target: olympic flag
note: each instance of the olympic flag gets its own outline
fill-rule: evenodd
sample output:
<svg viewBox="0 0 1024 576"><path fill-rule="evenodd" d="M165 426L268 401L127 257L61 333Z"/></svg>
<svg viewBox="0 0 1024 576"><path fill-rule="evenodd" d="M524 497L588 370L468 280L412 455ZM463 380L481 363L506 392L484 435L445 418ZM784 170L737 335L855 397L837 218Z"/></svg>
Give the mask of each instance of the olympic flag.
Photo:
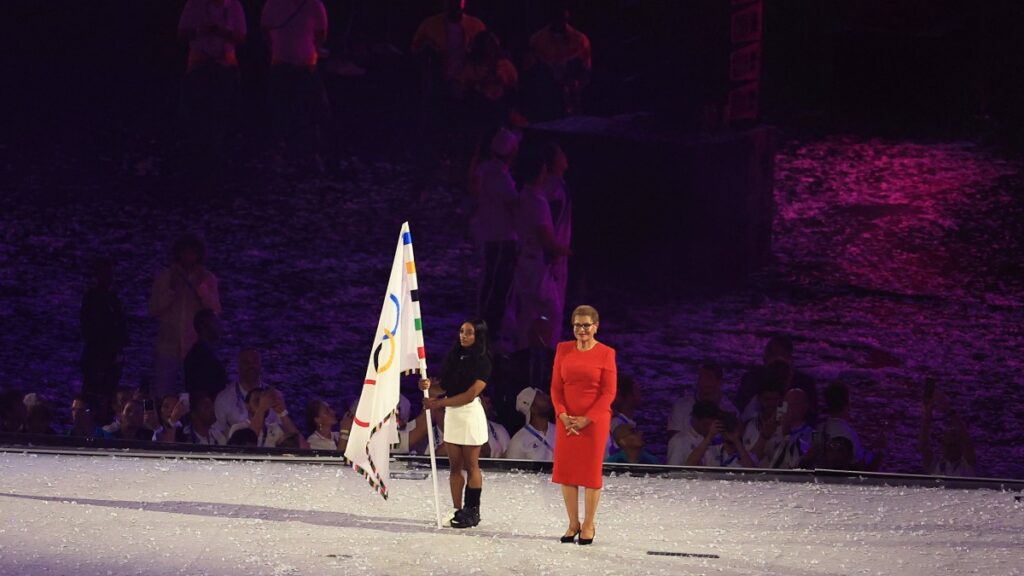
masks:
<svg viewBox="0 0 1024 576"><path fill-rule="evenodd" d="M353 466L384 499L388 499L390 445L398 443L397 413L400 394L400 376L404 373L418 372L422 377L426 378L426 364L416 271L409 226L407 222L402 225L379 322L374 337L368 364L348 443L344 455Z"/></svg>

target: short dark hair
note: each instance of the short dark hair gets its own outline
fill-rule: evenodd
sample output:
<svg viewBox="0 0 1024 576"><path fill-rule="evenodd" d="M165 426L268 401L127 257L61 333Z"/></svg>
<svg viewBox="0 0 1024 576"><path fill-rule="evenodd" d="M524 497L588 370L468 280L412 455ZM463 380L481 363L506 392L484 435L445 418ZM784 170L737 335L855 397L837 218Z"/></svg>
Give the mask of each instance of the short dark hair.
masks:
<svg viewBox="0 0 1024 576"><path fill-rule="evenodd" d="M319 413L322 406L326 403L318 398L314 397L307 400L306 409L306 419L308 428L311 433L317 430L317 425L315 420Z"/></svg>
<svg viewBox="0 0 1024 576"><path fill-rule="evenodd" d="M211 308L203 308L196 312L193 319L193 328L198 333L202 333L203 327L211 325L216 319L216 314Z"/></svg>
<svg viewBox="0 0 1024 576"><path fill-rule="evenodd" d="M769 392L773 392L784 393L790 376L790 367L787 363L780 361L775 361L758 371L757 376L757 390L758 394Z"/></svg>
<svg viewBox="0 0 1024 576"><path fill-rule="evenodd" d="M792 357L794 348L793 340L789 337L784 335L775 335L770 338L766 344L765 349L766 351L773 350L776 354L781 353L788 357Z"/></svg>
<svg viewBox="0 0 1024 576"><path fill-rule="evenodd" d="M724 375L723 368L716 361L704 360L699 366L699 371L706 371L710 372L716 376L719 380L723 379Z"/></svg>
<svg viewBox="0 0 1024 576"><path fill-rule="evenodd" d="M228 445L233 446L245 446L254 447L258 445L259 438L255 431L247 427L236 430L228 440Z"/></svg>
<svg viewBox="0 0 1024 576"><path fill-rule="evenodd" d="M825 388L824 395L826 410L829 415L836 415L840 413L849 406L849 390L842 382L832 382Z"/></svg>
<svg viewBox="0 0 1024 576"><path fill-rule="evenodd" d="M720 411L717 405L710 401L704 400L700 400L694 403L692 411L692 417L696 419L705 418L710 418L714 419L720 417Z"/></svg>
<svg viewBox="0 0 1024 576"><path fill-rule="evenodd" d="M175 262L179 261L182 255L187 249L196 252L200 263L205 263L207 255L207 250L206 245L202 237L197 234L192 232L188 232L183 234L177 238L172 247L172 257Z"/></svg>

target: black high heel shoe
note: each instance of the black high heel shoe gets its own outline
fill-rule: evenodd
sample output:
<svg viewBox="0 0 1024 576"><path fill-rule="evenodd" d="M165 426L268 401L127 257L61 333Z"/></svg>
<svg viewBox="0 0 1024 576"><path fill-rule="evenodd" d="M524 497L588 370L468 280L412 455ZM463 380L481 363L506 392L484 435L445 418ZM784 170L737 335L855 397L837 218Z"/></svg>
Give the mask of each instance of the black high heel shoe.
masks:
<svg viewBox="0 0 1024 576"><path fill-rule="evenodd" d="M578 545L589 545L593 544L594 536L596 536L596 526L594 529L594 534L595 535L590 538L585 539L581 537L580 537L578 541ZM577 533L581 533L581 531Z"/></svg>
<svg viewBox="0 0 1024 576"><path fill-rule="evenodd" d="M577 529L573 535L569 536L563 536L559 539L561 543L575 543L576 537L580 534L581 530Z"/></svg>

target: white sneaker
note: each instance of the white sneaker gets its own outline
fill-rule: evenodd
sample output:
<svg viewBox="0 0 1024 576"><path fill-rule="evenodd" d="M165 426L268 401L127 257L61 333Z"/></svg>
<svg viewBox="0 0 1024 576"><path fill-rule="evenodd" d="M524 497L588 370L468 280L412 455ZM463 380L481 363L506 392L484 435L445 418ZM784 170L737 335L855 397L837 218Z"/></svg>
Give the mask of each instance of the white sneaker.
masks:
<svg viewBox="0 0 1024 576"><path fill-rule="evenodd" d="M442 524L445 527L451 527L451 523L455 516L458 511L457 509L454 509L448 513L443 519Z"/></svg>

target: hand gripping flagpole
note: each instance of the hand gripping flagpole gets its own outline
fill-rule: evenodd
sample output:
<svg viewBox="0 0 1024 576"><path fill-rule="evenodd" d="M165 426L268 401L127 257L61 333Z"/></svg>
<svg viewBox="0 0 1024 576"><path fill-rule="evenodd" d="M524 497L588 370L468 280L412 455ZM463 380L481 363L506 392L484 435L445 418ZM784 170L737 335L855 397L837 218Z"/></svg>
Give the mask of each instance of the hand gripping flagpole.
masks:
<svg viewBox="0 0 1024 576"><path fill-rule="evenodd" d="M411 288L416 295L412 302L414 316L418 323L416 331L418 340L417 344L419 364L419 375L421 379L428 379L422 322L422 314L420 308L418 289L418 280L415 273L414 264L410 276L412 280ZM431 469L431 476L434 498L435 518L437 527L442 529L442 523L440 511L435 448L434 429L430 410L425 410L427 431L428 435L427 442L430 457ZM407 222L403 226L403 244L406 251L406 263L414 263L412 241ZM429 398L429 390L423 390L424 399Z"/></svg>

